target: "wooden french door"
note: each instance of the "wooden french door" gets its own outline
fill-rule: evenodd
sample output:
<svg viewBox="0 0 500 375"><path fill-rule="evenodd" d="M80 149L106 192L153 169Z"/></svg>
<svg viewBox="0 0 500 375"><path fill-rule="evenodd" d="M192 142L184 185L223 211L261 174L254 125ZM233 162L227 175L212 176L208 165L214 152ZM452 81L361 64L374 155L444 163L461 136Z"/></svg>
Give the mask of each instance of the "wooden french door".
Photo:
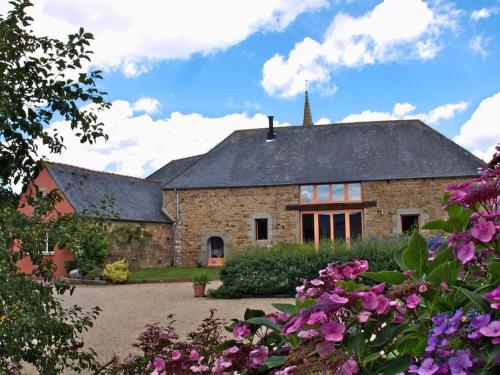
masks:
<svg viewBox="0 0 500 375"><path fill-rule="evenodd" d="M341 210L337 211L307 211L301 213L301 237L303 242L313 242L318 246L322 240L350 240L358 237L362 237L363 231L363 215L362 210Z"/></svg>

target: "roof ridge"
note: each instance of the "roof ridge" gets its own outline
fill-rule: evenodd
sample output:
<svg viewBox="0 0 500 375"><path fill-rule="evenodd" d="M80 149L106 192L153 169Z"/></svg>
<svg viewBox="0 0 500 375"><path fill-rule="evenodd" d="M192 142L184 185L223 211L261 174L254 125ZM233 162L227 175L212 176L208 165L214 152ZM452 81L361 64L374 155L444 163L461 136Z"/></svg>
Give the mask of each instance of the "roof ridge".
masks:
<svg viewBox="0 0 500 375"><path fill-rule="evenodd" d="M42 162L45 164L49 164L58 165L66 167L70 167L90 172L97 173L105 174L132 179L140 180L141 181L150 183L159 184L160 182L159 180L147 179L128 175L120 174L112 172L96 170L88 168L78 166L66 163L56 162L46 160Z"/></svg>

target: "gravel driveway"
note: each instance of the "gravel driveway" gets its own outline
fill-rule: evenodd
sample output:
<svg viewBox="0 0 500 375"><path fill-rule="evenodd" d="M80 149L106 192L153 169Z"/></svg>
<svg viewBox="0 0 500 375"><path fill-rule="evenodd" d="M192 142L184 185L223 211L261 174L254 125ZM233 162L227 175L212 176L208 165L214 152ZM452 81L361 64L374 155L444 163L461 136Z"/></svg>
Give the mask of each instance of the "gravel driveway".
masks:
<svg viewBox="0 0 500 375"><path fill-rule="evenodd" d="M102 310L92 329L85 333L84 340L87 346L93 348L98 354L101 363L105 363L115 354L122 356L135 351L131 345L146 324L155 322L164 323L168 314L174 314L177 320L175 326L181 338L197 327L200 321L207 316L211 308L217 309L217 316L225 319L236 318L242 318L246 308L261 309L268 311L273 311L271 304L278 302L291 303L292 299L283 299L271 298L227 300L203 298L194 298L191 283L165 283L163 284L137 284L114 286L98 286L78 285L73 295L64 297L63 304L67 306L76 304L88 310L95 306L99 306ZM216 288L221 282L210 282L209 287Z"/></svg>

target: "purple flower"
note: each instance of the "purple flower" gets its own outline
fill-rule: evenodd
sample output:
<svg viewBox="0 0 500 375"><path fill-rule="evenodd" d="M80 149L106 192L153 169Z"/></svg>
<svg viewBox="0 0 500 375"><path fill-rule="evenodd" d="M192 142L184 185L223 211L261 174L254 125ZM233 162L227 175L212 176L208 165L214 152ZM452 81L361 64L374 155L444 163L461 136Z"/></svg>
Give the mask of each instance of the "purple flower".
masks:
<svg viewBox="0 0 500 375"><path fill-rule="evenodd" d="M334 293L329 296L330 301L334 302L335 303L341 304L345 304L349 301L348 298L342 297L335 293Z"/></svg>
<svg viewBox="0 0 500 375"><path fill-rule="evenodd" d="M371 292L364 292L360 293L361 297L361 304L364 309L369 310L374 310L378 307L379 302L377 294L374 293L370 291Z"/></svg>
<svg viewBox="0 0 500 375"><path fill-rule="evenodd" d="M483 298L491 302L491 308L496 310L500 309L500 286L497 286L494 290L485 294L484 294Z"/></svg>
<svg viewBox="0 0 500 375"><path fill-rule="evenodd" d="M322 280L316 279L314 279L310 281L311 284L315 286L320 286L324 285L324 282Z"/></svg>
<svg viewBox="0 0 500 375"><path fill-rule="evenodd" d="M161 370L162 372L165 368L165 363L164 359L160 357L156 357L154 360L153 365L155 370L160 372Z"/></svg>
<svg viewBox="0 0 500 375"><path fill-rule="evenodd" d="M369 318L372 314L371 312L367 311L363 311L357 314L357 319L359 323L363 323L367 322Z"/></svg>
<svg viewBox="0 0 500 375"><path fill-rule="evenodd" d="M305 320L301 317L299 316L295 316L297 317L292 318L284 327L282 334L285 335L296 332L298 330L305 324Z"/></svg>
<svg viewBox="0 0 500 375"><path fill-rule="evenodd" d="M420 367L419 367L415 365L411 365L408 371L408 372L413 373L415 373L419 375L430 375L434 374L439 370L439 366L436 364L432 358L427 358L422 361L422 363Z"/></svg>
<svg viewBox="0 0 500 375"><path fill-rule="evenodd" d="M491 241L496 231L494 223L490 221L487 221L482 218L480 218L473 227L471 231L471 235L475 238L484 243Z"/></svg>
<svg viewBox="0 0 500 375"><path fill-rule="evenodd" d="M250 332L250 328L247 325L238 323L233 330L233 334L235 338L240 339L249 335L251 331Z"/></svg>
<svg viewBox="0 0 500 375"><path fill-rule="evenodd" d="M265 346L260 346L250 352L249 358L250 362L250 366L253 368L258 368L267 361L268 357L268 350Z"/></svg>
<svg viewBox="0 0 500 375"><path fill-rule="evenodd" d="M235 353L239 352L239 348L237 346L233 346L231 347L226 350L226 354L237 354Z"/></svg>
<svg viewBox="0 0 500 375"><path fill-rule="evenodd" d="M176 361L180 359L181 355L181 352L178 350L173 350L171 354L172 358L172 360Z"/></svg>
<svg viewBox="0 0 500 375"><path fill-rule="evenodd" d="M492 338L500 337L500 321L496 320L491 322L487 325L480 328L479 331L482 335L489 337L494 337Z"/></svg>
<svg viewBox="0 0 500 375"><path fill-rule="evenodd" d="M463 243L459 246L457 251L456 252L456 257L461 261L462 265L464 265L470 261L471 260L472 260L475 254L475 248L474 243L470 242L468 243Z"/></svg>
<svg viewBox="0 0 500 375"><path fill-rule="evenodd" d="M223 357L217 357L215 361L212 369L212 373L215 374L225 374L227 369L232 366L232 362L230 360Z"/></svg>
<svg viewBox="0 0 500 375"><path fill-rule="evenodd" d="M298 336L306 340L308 340L319 335L319 333L317 330L313 329L311 329L307 330L299 331Z"/></svg>
<svg viewBox="0 0 500 375"><path fill-rule="evenodd" d="M468 374L467 369L473 366L472 362L470 358L470 354L469 350L458 350L456 356L452 357L448 360L448 364L452 375L464 375Z"/></svg>
<svg viewBox="0 0 500 375"><path fill-rule="evenodd" d="M193 361L197 361L201 358L198 352L194 349L193 348L190 352L189 359Z"/></svg>
<svg viewBox="0 0 500 375"><path fill-rule="evenodd" d="M342 323L334 322L328 322L321 325L321 333L325 340L331 342L339 342L343 340L343 335L345 331L345 327Z"/></svg>
<svg viewBox="0 0 500 375"><path fill-rule="evenodd" d="M288 366L274 373L274 375L293 375L294 371L296 368L296 366Z"/></svg>
<svg viewBox="0 0 500 375"><path fill-rule="evenodd" d="M323 342L318 343L315 348L316 351L321 358L324 358L334 351L334 345L327 341L323 341Z"/></svg>
<svg viewBox="0 0 500 375"><path fill-rule="evenodd" d="M312 313L309 317L306 324L313 325L317 323L322 323L326 321L327 319L327 317L324 311L317 311L319 312Z"/></svg>
<svg viewBox="0 0 500 375"><path fill-rule="evenodd" d="M341 365L339 373L341 375L353 375L358 373L359 369L357 362L353 359L351 358Z"/></svg>
<svg viewBox="0 0 500 375"><path fill-rule="evenodd" d="M376 313L379 315L383 315L385 314L389 311L390 307L390 305L388 301L383 295L379 295L378 298L378 304L376 309Z"/></svg>
<svg viewBox="0 0 500 375"><path fill-rule="evenodd" d="M413 309L417 307L419 304L421 300L420 296L414 293L406 297L406 305L409 309Z"/></svg>
<svg viewBox="0 0 500 375"><path fill-rule="evenodd" d="M194 365L190 367L190 370L194 373L200 373L205 372L209 370L209 367L205 365L201 364L197 365Z"/></svg>
<svg viewBox="0 0 500 375"><path fill-rule="evenodd" d="M381 283L372 287L372 291L377 294L379 294L383 292L385 287L385 283Z"/></svg>
<svg viewBox="0 0 500 375"><path fill-rule="evenodd" d="M485 326L490 322L491 318L489 314L482 314L484 315L479 315L472 319L470 323L471 327L477 329L481 328Z"/></svg>

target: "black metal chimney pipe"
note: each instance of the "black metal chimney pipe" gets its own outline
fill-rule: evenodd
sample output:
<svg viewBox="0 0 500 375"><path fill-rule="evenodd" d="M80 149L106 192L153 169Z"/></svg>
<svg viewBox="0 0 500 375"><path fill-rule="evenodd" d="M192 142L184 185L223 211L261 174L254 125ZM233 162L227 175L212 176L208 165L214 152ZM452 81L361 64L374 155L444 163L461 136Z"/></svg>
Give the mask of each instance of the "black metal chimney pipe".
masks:
<svg viewBox="0 0 500 375"><path fill-rule="evenodd" d="M269 127L267 136L267 140L270 141L275 139L275 135L273 126L273 122L274 116L268 116L269 123Z"/></svg>

